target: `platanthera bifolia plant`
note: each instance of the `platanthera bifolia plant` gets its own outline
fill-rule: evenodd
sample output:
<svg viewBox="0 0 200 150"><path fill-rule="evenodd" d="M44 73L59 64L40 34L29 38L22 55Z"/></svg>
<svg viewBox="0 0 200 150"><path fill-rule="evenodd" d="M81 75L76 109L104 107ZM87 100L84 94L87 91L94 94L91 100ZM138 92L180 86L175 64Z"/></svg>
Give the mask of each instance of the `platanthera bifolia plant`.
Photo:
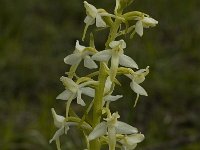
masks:
<svg viewBox="0 0 200 150"><path fill-rule="evenodd" d="M67 133L71 126L74 126L83 133L86 144L84 149L91 150L100 150L102 145L107 144L110 150L120 149L125 150L131 150L136 148L137 144L144 140L144 135L139 132L138 129L124 122L120 121L120 116L117 111L111 113L110 105L114 105L123 95L113 95L116 86L121 85L120 81L118 81L117 76L125 75L130 81L130 87L136 94L135 107L140 95L147 96L147 92L145 90L140 84L144 81L146 76L149 72L149 68L148 66L144 69L140 69L135 61L130 57L126 55L126 43L121 37L125 35L130 35L130 39L136 34L142 37L144 28L154 27L159 22L144 13L137 11L132 11L124 13L124 9L130 5L135 0L116 0L116 3L113 15L102 8L99 9L85 1L84 2L84 6L86 10L85 27L82 40L84 40L88 28L93 25L97 28L109 29L109 33L105 45L105 49L101 50L95 47L94 38L91 32L90 37L89 46L82 46L77 39L73 54L69 55L64 58L65 63L71 66L70 70L66 74L66 76L62 76L60 79L63 84L65 89L62 93L58 95L56 99L63 100L66 105L66 112L65 116L58 115L53 108L51 109L55 125L58 129L49 143L55 141L58 150L61 150L59 137ZM91 69L96 69L96 71L90 73L81 78L75 73L79 65L83 61L85 67ZM77 105L82 106L83 112L82 116L76 114L71 105L72 101L76 101ZM86 95L89 103L86 104L81 95Z"/></svg>

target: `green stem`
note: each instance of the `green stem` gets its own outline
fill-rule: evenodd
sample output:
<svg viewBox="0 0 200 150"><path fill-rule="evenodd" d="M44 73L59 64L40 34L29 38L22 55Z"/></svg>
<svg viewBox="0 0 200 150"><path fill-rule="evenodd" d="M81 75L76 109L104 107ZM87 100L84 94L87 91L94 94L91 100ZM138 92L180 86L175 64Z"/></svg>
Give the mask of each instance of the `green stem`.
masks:
<svg viewBox="0 0 200 150"><path fill-rule="evenodd" d="M57 150L61 150L60 145L60 140L58 139L56 139L56 144Z"/></svg>
<svg viewBox="0 0 200 150"><path fill-rule="evenodd" d="M73 65L72 65L69 72L68 71L68 76L69 78L73 78L75 74L77 68L79 64L80 63Z"/></svg>
<svg viewBox="0 0 200 150"><path fill-rule="evenodd" d="M112 27L111 27L108 39L106 43L106 48L109 48L109 43L113 41L114 41L117 36L118 30L122 21L118 19L116 19L115 22L114 22Z"/></svg>
<svg viewBox="0 0 200 150"><path fill-rule="evenodd" d="M99 84L95 91L95 95L93 109L93 122L92 124L93 128L98 124L100 123L101 116L102 112L101 112L102 110L102 106L104 93L105 81L106 81L107 75L104 63L102 61L100 64L99 76L98 81L99 79ZM100 150L101 146L99 140L100 139L96 139L92 141L91 140L90 149L93 150Z"/></svg>
<svg viewBox="0 0 200 150"><path fill-rule="evenodd" d="M98 80L99 80L99 84L97 88L96 88L93 109L93 127L94 127L99 123L100 123L101 116L102 112L100 111L102 111L102 107L104 92L105 82L107 77L107 73L106 72L104 63L101 62L100 65L100 72Z"/></svg>
<svg viewBox="0 0 200 150"><path fill-rule="evenodd" d="M93 128L98 124L99 124L101 120L102 110L102 106L104 93L104 89L107 76L106 67L104 63L102 62L101 61L100 65L98 81L99 81L99 84L95 91L95 95L93 109L93 122L92 124ZM118 19L117 18L113 24L113 25L110 29L110 33L108 39L106 43L106 48L108 48L111 41L114 41L117 36L117 33L121 23L121 20ZM90 150L99 150L101 149L101 145L99 139L95 139L90 142Z"/></svg>
<svg viewBox="0 0 200 150"><path fill-rule="evenodd" d="M66 103L66 120L67 120L69 116L68 117L69 111L69 109L72 101L75 95L73 94L72 94L69 99Z"/></svg>

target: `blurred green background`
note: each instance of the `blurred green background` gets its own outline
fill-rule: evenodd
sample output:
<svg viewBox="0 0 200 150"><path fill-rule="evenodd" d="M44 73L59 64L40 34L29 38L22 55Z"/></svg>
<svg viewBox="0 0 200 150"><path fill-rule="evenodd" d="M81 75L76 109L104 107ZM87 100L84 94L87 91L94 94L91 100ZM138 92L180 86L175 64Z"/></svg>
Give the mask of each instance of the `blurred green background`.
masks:
<svg viewBox="0 0 200 150"><path fill-rule="evenodd" d="M53 135L55 130L50 110L53 106L59 114L64 114L64 103L54 99L64 89L59 79L70 67L63 63L63 58L74 50L75 41L81 38L84 26L83 20L85 16L85 10L81 0L0 0L0 136L1 134L0 146L0 150L51 150L55 149L55 144L48 145L48 141ZM149 97L141 97L136 108L133 110L134 99L136 95L129 88L129 81L122 77L123 89L118 90L127 96L113 107L113 111L119 110L121 116L121 120L125 121L137 127L146 137L145 141L139 144L138 150L200 150L200 117L200 43L200 1L194 0L136 0L129 9L143 11L159 21L159 26L145 31L143 38L136 36L131 40L126 37L128 47L125 53L132 57L142 69L149 65L150 67L150 73L142 86L148 91ZM83 145L78 131L73 128L63 140L63 149L75 150L80 149L80 145ZM102 7L110 12L114 8L115 0L107 0L95 1L90 0L97 8ZM102 34L108 35L106 30L100 33L95 31L96 42L97 48L102 49L105 39ZM86 42L81 44L89 44Z"/></svg>

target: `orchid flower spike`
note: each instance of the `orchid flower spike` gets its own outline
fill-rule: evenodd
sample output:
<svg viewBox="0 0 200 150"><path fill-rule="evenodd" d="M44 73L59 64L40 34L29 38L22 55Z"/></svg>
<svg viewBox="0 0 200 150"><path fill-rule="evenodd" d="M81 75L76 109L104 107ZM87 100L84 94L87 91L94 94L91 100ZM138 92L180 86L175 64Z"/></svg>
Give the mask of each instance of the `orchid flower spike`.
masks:
<svg viewBox="0 0 200 150"><path fill-rule="evenodd" d="M95 62L91 59L90 55L94 54L94 52L90 51L84 46L80 45L78 40L77 39L74 53L69 55L64 58L64 62L67 64L72 65L77 65L82 61L80 60L84 60L84 65L86 68L93 69L98 67Z"/></svg>
<svg viewBox="0 0 200 150"><path fill-rule="evenodd" d="M95 93L94 89L93 89L89 87L84 87L95 83L97 82L93 81L89 81L79 84L79 85L76 83L71 79L67 77L63 77L63 75L60 80L62 81L66 89L60 94L58 95L56 99L65 100L73 99L77 98L77 104L79 104L83 106L85 106L85 103L81 97L82 94L86 95L90 97L94 97L94 93Z"/></svg>
<svg viewBox="0 0 200 150"><path fill-rule="evenodd" d="M134 60L130 57L124 54L124 49L126 48L126 44L124 40L120 40L118 41L114 41L110 42L109 47L110 45L111 49L104 50L97 53L92 56L92 60L93 59L97 61L109 61L110 57L111 58L111 62L110 75L111 81L114 81L115 77L117 73L117 71L119 64L126 67L134 68L138 69L138 66Z"/></svg>
<svg viewBox="0 0 200 150"><path fill-rule="evenodd" d="M136 23L135 27L135 31L139 36L143 36L143 28L147 28L156 26L158 23L158 21L150 17L145 17L147 16L144 17L139 19Z"/></svg>

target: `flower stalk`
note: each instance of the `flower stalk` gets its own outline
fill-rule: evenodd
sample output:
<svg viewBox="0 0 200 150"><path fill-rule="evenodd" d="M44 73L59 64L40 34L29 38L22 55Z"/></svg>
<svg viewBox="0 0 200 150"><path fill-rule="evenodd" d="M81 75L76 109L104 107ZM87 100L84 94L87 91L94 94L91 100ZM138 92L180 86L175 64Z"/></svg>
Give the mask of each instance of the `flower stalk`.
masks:
<svg viewBox="0 0 200 150"><path fill-rule="evenodd" d="M102 109L103 97L105 84L107 76L107 74L105 70L105 65L102 61L102 63L100 63L99 76L98 78L99 84L95 91L95 95L93 109L93 122L92 124L94 128L97 124L99 124L101 119ZM101 145L100 144L98 139L91 141L91 150L93 149L100 150Z"/></svg>

